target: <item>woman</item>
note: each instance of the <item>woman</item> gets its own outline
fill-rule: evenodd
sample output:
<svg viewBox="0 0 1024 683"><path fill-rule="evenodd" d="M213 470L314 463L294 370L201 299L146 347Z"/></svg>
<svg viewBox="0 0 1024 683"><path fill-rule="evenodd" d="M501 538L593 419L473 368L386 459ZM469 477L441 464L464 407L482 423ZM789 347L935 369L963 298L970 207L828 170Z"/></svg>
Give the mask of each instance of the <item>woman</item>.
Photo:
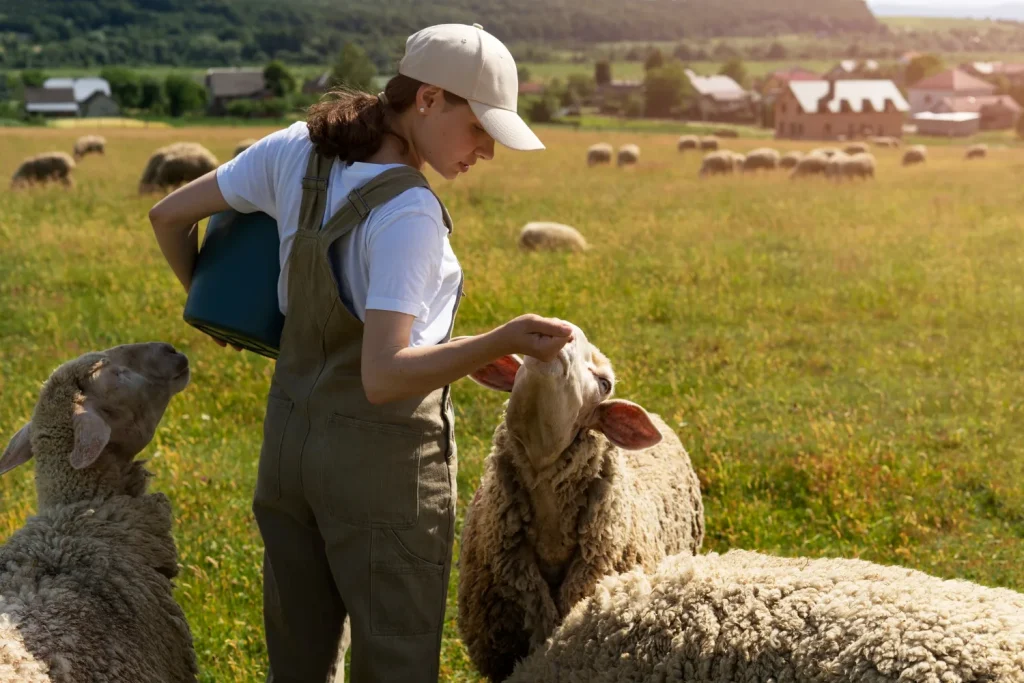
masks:
<svg viewBox="0 0 1024 683"><path fill-rule="evenodd" d="M307 121L268 136L219 169L170 194L150 210L150 218L162 251L187 291L197 252L196 221L223 210L264 211L278 220L281 243L280 305L286 321L269 397L253 508L264 542L264 613L272 681L323 682L335 658L343 618L351 617L353 680L436 681L455 522L455 449L449 384L503 355L516 352L550 361L571 338L571 328L562 321L526 315L482 335L450 339L462 285L461 270L449 243L450 219L419 170L427 163L448 180L493 157L495 140L512 149L544 149L515 111L518 85L515 63L506 47L478 26L439 25L411 35L398 73L379 96L345 93L311 108Z"/></svg>

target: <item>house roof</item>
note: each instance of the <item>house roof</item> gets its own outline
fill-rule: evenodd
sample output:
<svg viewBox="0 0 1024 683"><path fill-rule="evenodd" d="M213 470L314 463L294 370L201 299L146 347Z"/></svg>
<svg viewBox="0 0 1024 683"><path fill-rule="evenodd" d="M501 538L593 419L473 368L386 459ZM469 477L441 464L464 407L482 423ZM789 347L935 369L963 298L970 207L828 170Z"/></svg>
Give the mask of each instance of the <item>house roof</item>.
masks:
<svg viewBox="0 0 1024 683"><path fill-rule="evenodd" d="M1007 63L999 61L983 62L972 62L962 65L963 69L970 70L981 75L1002 75L1019 74L1024 73L1024 64L1020 63Z"/></svg>
<svg viewBox="0 0 1024 683"><path fill-rule="evenodd" d="M944 113L928 112L923 112L913 115L913 119L918 120L958 122L965 122L980 119L980 114L972 112L948 112Z"/></svg>
<svg viewBox="0 0 1024 683"><path fill-rule="evenodd" d="M1024 108L1008 95L990 95L988 96L962 96L945 98L932 110L942 110L952 112L979 112L986 107L999 105L1015 113L1024 112Z"/></svg>
<svg viewBox="0 0 1024 683"><path fill-rule="evenodd" d="M209 69L206 73L206 85L213 97L240 97L253 96L261 93L266 89L262 69Z"/></svg>
<svg viewBox="0 0 1024 683"><path fill-rule="evenodd" d="M81 103L98 91L109 96L113 93L109 82L105 79L97 77L69 78L65 77L55 77L44 80L43 87L49 89L72 89L74 93L74 101Z"/></svg>
<svg viewBox="0 0 1024 683"><path fill-rule="evenodd" d="M834 87L833 98L825 105L829 112L840 113L844 100L853 112L860 113L865 110L864 102L869 101L874 111L884 111L886 102L891 102L898 112L909 112L910 106L892 80L875 80L837 80L831 82ZM830 81L824 80L790 82L789 87L805 113L820 113L819 106L821 99L829 95Z"/></svg>
<svg viewBox="0 0 1024 683"><path fill-rule="evenodd" d="M910 86L909 90L943 90L956 92L963 91L983 91L991 93L996 90L995 86L971 75L960 69L952 69L919 81Z"/></svg>
<svg viewBox="0 0 1024 683"><path fill-rule="evenodd" d="M694 89L699 95L726 100L731 99L735 100L746 96L746 91L731 77L723 75L701 76L687 68L686 73Z"/></svg>
<svg viewBox="0 0 1024 683"><path fill-rule="evenodd" d="M74 97L74 92L72 88L53 88L31 87L25 89L24 100L26 110L31 113L77 113L80 108Z"/></svg>

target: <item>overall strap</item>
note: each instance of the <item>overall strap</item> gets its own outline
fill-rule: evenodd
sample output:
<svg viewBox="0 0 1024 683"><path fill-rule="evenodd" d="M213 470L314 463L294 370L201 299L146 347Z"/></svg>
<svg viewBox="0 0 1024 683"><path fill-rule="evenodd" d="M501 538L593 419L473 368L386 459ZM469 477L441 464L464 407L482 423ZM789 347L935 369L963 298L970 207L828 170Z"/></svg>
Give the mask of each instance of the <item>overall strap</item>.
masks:
<svg viewBox="0 0 1024 683"><path fill-rule="evenodd" d="M319 231L325 215L327 204L327 198L328 182L334 159L318 155L315 147L311 150L305 174L302 180L302 195L298 227L299 231L310 231L314 233Z"/></svg>
<svg viewBox="0 0 1024 683"><path fill-rule="evenodd" d="M330 244L348 233L360 224L369 214L372 209L384 204L409 189L420 187L430 189L428 181L418 170L408 166L403 166L384 171L359 188L349 193L348 199L326 223L321 232L323 244ZM442 216L449 233L452 228L451 219L443 204L438 199L442 209Z"/></svg>

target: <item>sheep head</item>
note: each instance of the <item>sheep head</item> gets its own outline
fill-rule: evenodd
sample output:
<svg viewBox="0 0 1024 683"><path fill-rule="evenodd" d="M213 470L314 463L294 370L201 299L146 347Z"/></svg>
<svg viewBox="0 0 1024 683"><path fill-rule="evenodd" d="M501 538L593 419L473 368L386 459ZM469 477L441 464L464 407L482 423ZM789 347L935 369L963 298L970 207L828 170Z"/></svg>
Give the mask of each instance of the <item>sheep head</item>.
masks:
<svg viewBox="0 0 1024 683"><path fill-rule="evenodd" d="M522 360L515 356L502 357L471 374L472 379L485 387L510 393L505 420L510 434L523 444L536 471L541 471L553 465L585 428L599 431L617 446L629 450L648 448L661 442L661 434L646 411L640 406L629 401L613 399L615 376L610 362L574 324L574 340L564 346L554 360L546 363L530 356Z"/></svg>
<svg viewBox="0 0 1024 683"><path fill-rule="evenodd" d="M0 458L0 475L37 456L36 482L40 508L118 494L139 495L145 492L146 472L134 459L150 442L172 396L183 390L190 381L189 360L167 343L151 342L118 346L104 351L85 354L60 366L44 384L31 421L16 434Z"/></svg>

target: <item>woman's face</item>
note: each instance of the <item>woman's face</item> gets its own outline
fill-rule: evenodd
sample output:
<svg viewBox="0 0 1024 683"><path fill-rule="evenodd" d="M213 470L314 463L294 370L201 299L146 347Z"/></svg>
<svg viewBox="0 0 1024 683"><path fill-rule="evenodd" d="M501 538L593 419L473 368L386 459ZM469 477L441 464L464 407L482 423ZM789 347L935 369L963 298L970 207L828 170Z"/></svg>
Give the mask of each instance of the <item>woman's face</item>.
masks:
<svg viewBox="0 0 1024 683"><path fill-rule="evenodd" d="M465 172L480 159L491 160L494 154L494 140L484 129L467 103L454 104L447 101L442 90L431 86L425 86L419 91L416 107L413 113L416 123L414 127L414 144L419 157L445 178L450 180Z"/></svg>

